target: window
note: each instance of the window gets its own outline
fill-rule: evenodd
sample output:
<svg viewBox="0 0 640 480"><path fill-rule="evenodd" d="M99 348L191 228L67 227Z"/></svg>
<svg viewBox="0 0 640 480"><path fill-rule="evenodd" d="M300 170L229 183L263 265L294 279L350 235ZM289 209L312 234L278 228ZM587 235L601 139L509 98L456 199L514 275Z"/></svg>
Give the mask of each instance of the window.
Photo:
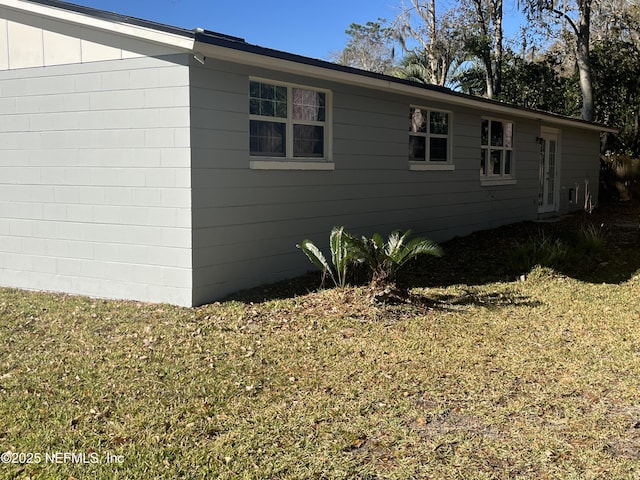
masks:
<svg viewBox="0 0 640 480"><path fill-rule="evenodd" d="M428 165L433 167L442 166L449 170L448 166L452 167L450 156L450 113L441 111L415 107L410 107L409 112L409 159L411 167L418 167L422 165Z"/></svg>
<svg viewBox="0 0 640 480"><path fill-rule="evenodd" d="M489 119L482 119L481 124L481 146L480 175L482 181L497 183L514 183L508 181L513 179L513 123L508 121Z"/></svg>
<svg viewBox="0 0 640 480"><path fill-rule="evenodd" d="M252 162L253 168L263 168L265 164L275 168L304 168L299 162L309 162L313 169L313 162L325 162L329 160L328 135L328 92L309 88L273 83L260 80L251 80L249 96L250 130L250 155L255 158L288 162L288 164L268 163L256 166L256 162Z"/></svg>

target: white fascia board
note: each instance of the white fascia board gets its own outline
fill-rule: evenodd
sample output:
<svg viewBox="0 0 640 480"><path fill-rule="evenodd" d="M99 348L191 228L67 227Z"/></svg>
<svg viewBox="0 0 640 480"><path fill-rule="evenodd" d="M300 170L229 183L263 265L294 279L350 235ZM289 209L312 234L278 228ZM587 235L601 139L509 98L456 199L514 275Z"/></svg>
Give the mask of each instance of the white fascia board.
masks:
<svg viewBox="0 0 640 480"><path fill-rule="evenodd" d="M9 8L22 12L34 14L69 23L123 35L178 49L187 52L193 50L194 39L172 33L131 24L111 21L56 7L19 0L0 0L0 5Z"/></svg>
<svg viewBox="0 0 640 480"><path fill-rule="evenodd" d="M194 49L207 57L215 58L221 60L318 78L335 82L402 94L410 97L443 102L454 105L479 109L495 115L514 116L538 121L551 125L560 125L601 132L609 132L614 133L619 130L613 128L555 115L540 111L522 109L505 104L484 101L473 97L436 91L389 80L351 73L289 60L200 42L195 42Z"/></svg>

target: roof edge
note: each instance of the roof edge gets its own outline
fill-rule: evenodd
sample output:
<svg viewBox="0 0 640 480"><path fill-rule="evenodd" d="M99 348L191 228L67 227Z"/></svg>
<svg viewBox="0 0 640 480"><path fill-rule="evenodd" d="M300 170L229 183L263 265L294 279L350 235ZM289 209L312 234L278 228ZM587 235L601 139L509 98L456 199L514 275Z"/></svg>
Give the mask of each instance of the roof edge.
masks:
<svg viewBox="0 0 640 480"><path fill-rule="evenodd" d="M247 43L243 39L224 38L212 32L196 32L194 50L202 50L203 55L208 50L207 46L229 49L240 53L238 60L249 62L252 55L260 56L279 61L281 65L256 61L259 66L275 68L286 64L295 73L311 73L326 72L322 77L340 82L348 81L347 77L352 77L349 83L360 84L373 88L396 91L409 95L416 95L422 97L442 97L441 100L476 108L486 108L499 113L513 113L523 117L584 128L602 132L617 133L618 129L605 125L551 112L518 106L486 98L469 95L436 85L423 84L396 77L337 64L323 60L263 47ZM224 59L233 61L233 55L225 55L219 50L214 50L214 56L218 55ZM301 65L297 70L293 65Z"/></svg>
<svg viewBox="0 0 640 480"><path fill-rule="evenodd" d="M64 19L96 28L114 31L113 24L120 25L116 32L176 47L188 52L199 53L231 61L240 61L269 68L283 68L291 72L311 74L330 80L364 86L376 89L390 91L445 101L474 108L487 108L493 112L515 114L526 118L530 118L605 132L616 133L618 129L572 117L549 112L521 107L485 98L473 96L435 85L423 84L400 78L341 65L318 59L250 44L241 38L198 28L192 30L76 4L60 0L0 0L0 5L23 10L26 4L33 5L32 13L53 16L45 10L53 8L67 12L74 17ZM88 22L86 17L94 19L94 22ZM264 58L270 61L260 61Z"/></svg>
<svg viewBox="0 0 640 480"><path fill-rule="evenodd" d="M116 13L75 4L59 0L0 0L0 5L8 8L88 27L112 32L175 47L187 51L192 51L195 35L194 31Z"/></svg>

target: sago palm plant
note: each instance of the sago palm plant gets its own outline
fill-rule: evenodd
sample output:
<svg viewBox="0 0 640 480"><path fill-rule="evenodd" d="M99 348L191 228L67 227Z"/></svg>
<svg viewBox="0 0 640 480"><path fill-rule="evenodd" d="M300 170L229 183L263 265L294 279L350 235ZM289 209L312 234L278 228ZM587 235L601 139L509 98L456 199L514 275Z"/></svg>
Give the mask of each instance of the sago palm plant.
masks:
<svg viewBox="0 0 640 480"><path fill-rule="evenodd" d="M336 286L343 287L347 285L349 268L358 265L363 266L371 272L371 283L374 288L382 287L397 290L396 282L398 271L411 260L420 255L426 254L437 256L442 256L442 249L438 244L426 238L418 237L410 239L412 232L408 230L404 232L398 230L391 233L386 241L381 235L376 233L369 239L365 236L357 237L346 232L343 227L333 227L330 236L331 265L321 251L311 240L305 239L297 247L301 249L313 264L323 271L323 283L328 275Z"/></svg>
<svg viewBox="0 0 640 480"><path fill-rule="evenodd" d="M332 229L330 236L330 245L331 257L333 268L326 259L321 250L310 240L306 239L296 246L303 251L313 264L323 271L323 284L327 275L330 277L336 286L345 287L347 283L347 276L349 263L353 260L353 250L350 246L351 242L351 236L344 231L344 227L336 227Z"/></svg>
<svg viewBox="0 0 640 480"><path fill-rule="evenodd" d="M397 230L390 234L386 242L381 235L376 233L370 238L363 236L359 238L350 237L350 246L354 252L353 257L367 266L372 274L371 281L374 286L395 285L399 270L411 260L420 255L426 254L436 256L442 256L442 250L440 246L431 240L420 237L410 238L412 231L408 230L404 232Z"/></svg>

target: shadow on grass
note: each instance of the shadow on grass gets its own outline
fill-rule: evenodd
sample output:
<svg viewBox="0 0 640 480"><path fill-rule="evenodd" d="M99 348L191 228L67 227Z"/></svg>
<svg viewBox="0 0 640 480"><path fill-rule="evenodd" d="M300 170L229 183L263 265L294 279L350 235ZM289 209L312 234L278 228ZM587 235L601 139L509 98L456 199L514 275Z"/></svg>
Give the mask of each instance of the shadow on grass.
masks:
<svg viewBox="0 0 640 480"><path fill-rule="evenodd" d="M552 239L560 239L572 253L579 249L575 238L582 227L593 225L603 230L605 242L602 249L592 252L569 255L566 261L555 265L541 265L553 268L559 273L581 281L596 283L619 284L632 278L640 269L640 233L638 213L640 209L637 204L616 204L602 207L591 214L577 213L543 222L524 222L491 230L478 232L462 238L457 238L443 244L445 256L441 258L424 257L417 259L406 274L405 282L415 287L442 287L460 284L475 285L514 280L530 272L517 266L513 260L513 253L518 247L542 235Z"/></svg>
<svg viewBox="0 0 640 480"><path fill-rule="evenodd" d="M532 307L539 306L541 302L533 301L528 297L510 292L479 292L469 287L456 295L450 294L440 294L423 296L423 302L432 303L431 308L447 311L457 311L469 307L483 307L492 310L515 306L520 307Z"/></svg>

